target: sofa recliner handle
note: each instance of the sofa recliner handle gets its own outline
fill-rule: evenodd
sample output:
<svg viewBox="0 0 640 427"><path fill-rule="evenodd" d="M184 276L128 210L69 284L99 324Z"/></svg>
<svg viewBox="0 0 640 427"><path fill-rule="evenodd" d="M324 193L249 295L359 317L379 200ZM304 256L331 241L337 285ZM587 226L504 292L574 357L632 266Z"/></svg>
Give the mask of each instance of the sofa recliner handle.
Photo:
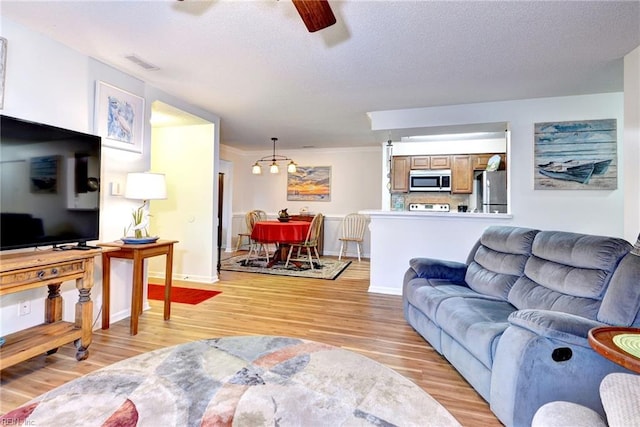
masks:
<svg viewBox="0 0 640 427"><path fill-rule="evenodd" d="M565 361L570 360L572 356L572 352L571 348L567 347L562 347L558 348L555 348L552 353L552 359L557 362L561 362Z"/></svg>

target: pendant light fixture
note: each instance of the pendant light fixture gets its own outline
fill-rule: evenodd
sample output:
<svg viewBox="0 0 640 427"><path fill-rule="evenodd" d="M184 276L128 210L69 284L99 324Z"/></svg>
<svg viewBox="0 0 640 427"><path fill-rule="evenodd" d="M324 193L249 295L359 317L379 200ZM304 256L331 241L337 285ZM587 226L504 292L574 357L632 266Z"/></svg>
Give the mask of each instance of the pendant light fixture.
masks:
<svg viewBox="0 0 640 427"><path fill-rule="evenodd" d="M287 166L287 170L290 174L296 172L296 168L297 164L291 159L285 156L280 155L276 155L275 150L275 145L278 138L272 137L271 139L273 143L273 150L271 156L266 156L256 161L252 167L252 174L262 174L262 168L260 163L270 162L270 166L269 169L270 173L275 174L279 173L279 167L277 163L281 161L289 161Z"/></svg>

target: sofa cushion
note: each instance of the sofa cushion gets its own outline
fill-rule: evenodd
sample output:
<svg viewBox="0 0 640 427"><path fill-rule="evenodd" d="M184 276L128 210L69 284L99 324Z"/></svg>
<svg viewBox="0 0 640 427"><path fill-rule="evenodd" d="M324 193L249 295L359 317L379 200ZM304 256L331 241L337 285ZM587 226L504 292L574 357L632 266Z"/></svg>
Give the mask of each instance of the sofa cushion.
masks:
<svg viewBox="0 0 640 427"><path fill-rule="evenodd" d="M441 326L443 331L454 339L485 366L491 369L497 345L500 337L508 325L508 317L515 309L512 305L504 301L470 297L450 297L441 302L436 314L436 322Z"/></svg>
<svg viewBox="0 0 640 427"><path fill-rule="evenodd" d="M465 286L459 286L447 281L432 279L429 280L417 278L410 281L405 288L405 297L411 305L415 306L431 320L435 322L436 314L439 306L444 300L452 297L471 296L483 297L489 299L496 299L490 296L481 296L471 289Z"/></svg>
<svg viewBox="0 0 640 427"><path fill-rule="evenodd" d="M558 263L586 269L597 269L611 271L616 267L620 259L631 250L631 243L618 238L557 231L542 231L536 237L533 244L532 253L542 258Z"/></svg>
<svg viewBox="0 0 640 427"><path fill-rule="evenodd" d="M600 300L575 296L555 291L551 289L547 288L524 276L518 280L509 293L509 301L520 310L529 309L535 309L557 311L582 316L595 321L600 305Z"/></svg>
<svg viewBox="0 0 640 427"><path fill-rule="evenodd" d="M508 294L508 300L519 309L533 308L559 311L578 315L596 320L601 301L614 271L621 259L630 250L631 245L622 239L565 232L551 231L542 231L536 235L532 249L532 256L528 259L524 271L524 276L517 280Z"/></svg>
<svg viewBox="0 0 640 427"><path fill-rule="evenodd" d="M523 273L526 262L530 254L534 238L539 231L520 227L492 226L486 229L480 239L480 243L467 269L465 280L469 287L479 293L499 298L506 301L510 290L514 283Z"/></svg>

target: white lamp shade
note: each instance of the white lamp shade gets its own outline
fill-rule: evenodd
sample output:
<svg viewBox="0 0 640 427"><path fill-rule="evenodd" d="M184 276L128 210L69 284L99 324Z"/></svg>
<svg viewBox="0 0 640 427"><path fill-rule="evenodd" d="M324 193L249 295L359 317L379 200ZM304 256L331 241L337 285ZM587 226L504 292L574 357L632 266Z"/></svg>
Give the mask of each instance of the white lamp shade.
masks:
<svg viewBox="0 0 640 427"><path fill-rule="evenodd" d="M125 191L125 198L129 199L146 200L167 199L166 182L164 174L145 172L141 172L139 173L129 173L127 176Z"/></svg>

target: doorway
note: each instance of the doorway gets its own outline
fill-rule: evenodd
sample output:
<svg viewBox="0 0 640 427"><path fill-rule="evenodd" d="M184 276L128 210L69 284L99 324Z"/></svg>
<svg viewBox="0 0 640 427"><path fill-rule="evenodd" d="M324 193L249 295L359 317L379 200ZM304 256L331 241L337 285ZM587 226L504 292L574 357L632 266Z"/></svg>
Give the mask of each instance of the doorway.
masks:
<svg viewBox="0 0 640 427"><path fill-rule="evenodd" d="M150 168L153 172L165 173L168 195L166 200L155 200L151 202L151 225L161 238L168 238L179 241L174 251L174 279L210 283L217 281L216 267L217 263L217 189L216 181L218 170L216 159L216 132L215 124L159 101L154 101L152 105L151 131ZM158 269L149 260L150 271Z"/></svg>

